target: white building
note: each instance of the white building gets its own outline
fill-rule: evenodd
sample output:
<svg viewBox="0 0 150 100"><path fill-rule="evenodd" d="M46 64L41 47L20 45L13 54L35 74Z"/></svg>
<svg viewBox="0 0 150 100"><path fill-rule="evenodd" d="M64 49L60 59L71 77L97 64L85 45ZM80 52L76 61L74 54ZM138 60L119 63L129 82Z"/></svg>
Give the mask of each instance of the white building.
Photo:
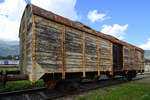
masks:
<svg viewBox="0 0 150 100"><path fill-rule="evenodd" d="M144 63L145 71L150 71L150 60L146 59L145 58Z"/></svg>
<svg viewBox="0 0 150 100"><path fill-rule="evenodd" d="M0 65L18 65L19 64L19 60L9 60L5 59L7 60L0 60Z"/></svg>

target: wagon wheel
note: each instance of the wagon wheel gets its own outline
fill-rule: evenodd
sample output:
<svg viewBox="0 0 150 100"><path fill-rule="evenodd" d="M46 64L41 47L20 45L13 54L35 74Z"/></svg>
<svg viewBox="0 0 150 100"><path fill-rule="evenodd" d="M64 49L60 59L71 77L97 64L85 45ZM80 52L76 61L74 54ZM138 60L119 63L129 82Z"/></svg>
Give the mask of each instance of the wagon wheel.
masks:
<svg viewBox="0 0 150 100"><path fill-rule="evenodd" d="M45 82L46 87L49 89L54 89L56 85L56 80L51 80L47 82Z"/></svg>
<svg viewBox="0 0 150 100"><path fill-rule="evenodd" d="M132 79L132 73L130 72L129 71L126 75L126 79L129 81L133 80Z"/></svg>
<svg viewBox="0 0 150 100"><path fill-rule="evenodd" d="M132 77L126 77L128 81L131 81L132 79Z"/></svg>
<svg viewBox="0 0 150 100"><path fill-rule="evenodd" d="M66 91L73 91L78 89L79 87L79 83L74 81L73 81L59 80L61 81L57 82L56 87L57 90L65 92Z"/></svg>
<svg viewBox="0 0 150 100"><path fill-rule="evenodd" d="M64 80L59 80L56 85L55 88L57 91L65 92L67 88L67 82Z"/></svg>
<svg viewBox="0 0 150 100"><path fill-rule="evenodd" d="M92 78L92 82L96 83L99 79L101 77L96 75Z"/></svg>
<svg viewBox="0 0 150 100"><path fill-rule="evenodd" d="M114 76L107 73L106 75L108 79L112 80L114 77Z"/></svg>

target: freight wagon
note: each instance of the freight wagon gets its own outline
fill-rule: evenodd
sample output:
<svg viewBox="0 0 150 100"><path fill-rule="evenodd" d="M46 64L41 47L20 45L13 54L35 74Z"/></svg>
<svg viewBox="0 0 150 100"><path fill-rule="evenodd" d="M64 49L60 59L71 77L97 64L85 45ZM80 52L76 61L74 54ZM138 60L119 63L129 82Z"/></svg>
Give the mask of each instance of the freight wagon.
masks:
<svg viewBox="0 0 150 100"><path fill-rule="evenodd" d="M136 76L136 73L144 71L143 64L143 56L144 52L142 49L120 40L112 36L104 34L93 29L88 26L76 21L72 21L68 19L43 9L31 4L28 4L25 9L21 21L19 33L20 43L20 63L21 71L29 76L29 80L33 83L41 78L52 87L58 80L72 80L85 78L89 78L100 77L102 73L106 75L110 78L112 78L116 75L120 75L125 76L129 80Z"/></svg>

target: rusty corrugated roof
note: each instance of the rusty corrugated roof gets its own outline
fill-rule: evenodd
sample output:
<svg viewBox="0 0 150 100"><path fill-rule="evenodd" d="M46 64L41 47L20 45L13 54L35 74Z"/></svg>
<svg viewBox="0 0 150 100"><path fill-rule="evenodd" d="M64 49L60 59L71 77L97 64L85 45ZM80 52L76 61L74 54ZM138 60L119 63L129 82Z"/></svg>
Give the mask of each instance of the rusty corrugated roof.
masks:
<svg viewBox="0 0 150 100"><path fill-rule="evenodd" d="M103 34L102 32L97 32L99 31L94 30L88 26L85 25L79 22L72 21L68 19L53 13L50 11L45 10L32 4L28 4L32 6L32 10L33 14L40 16L45 18L56 22L59 23L69 26L84 32L87 32L100 37L108 40L112 42L120 44L126 46L135 48L140 51L143 52L144 52L144 50L140 48L125 42L118 39L110 35ZM90 30L87 30L88 29Z"/></svg>

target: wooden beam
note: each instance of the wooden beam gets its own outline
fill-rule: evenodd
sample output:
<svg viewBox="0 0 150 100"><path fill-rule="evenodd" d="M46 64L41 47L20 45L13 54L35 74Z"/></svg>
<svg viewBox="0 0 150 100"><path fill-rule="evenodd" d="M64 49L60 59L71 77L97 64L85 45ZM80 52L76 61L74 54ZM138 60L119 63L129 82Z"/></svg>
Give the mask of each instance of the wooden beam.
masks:
<svg viewBox="0 0 150 100"><path fill-rule="evenodd" d="M130 48L128 48L128 66L130 69L130 56L131 58L130 52Z"/></svg>
<svg viewBox="0 0 150 100"><path fill-rule="evenodd" d="M83 78L87 77L86 76L86 72L84 71L86 71L86 67L85 54L85 41L86 43L85 38L85 33L83 33L82 48L82 61L83 73Z"/></svg>
<svg viewBox="0 0 150 100"><path fill-rule="evenodd" d="M36 74L35 70L36 72L36 68L35 63L36 65L35 56L35 49L36 35L35 25L34 18L35 20L34 16L35 17L32 13L32 38L31 36L32 39L31 44L31 48L32 62L32 70L31 68L32 72L31 70L32 74L32 82L34 83L36 79L35 78L37 77L35 76Z"/></svg>
<svg viewBox="0 0 150 100"><path fill-rule="evenodd" d="M125 60L124 56L125 58L125 50L123 45L123 70L125 69L124 58Z"/></svg>
<svg viewBox="0 0 150 100"><path fill-rule="evenodd" d="M138 52L136 50L136 68L138 72Z"/></svg>
<svg viewBox="0 0 150 100"><path fill-rule="evenodd" d="M23 32L24 36L24 71L25 75L27 72L27 68L26 70L27 62L26 64L27 58L27 26L28 28L27 21L27 13L28 13L26 8L25 13L25 27Z"/></svg>
<svg viewBox="0 0 150 100"><path fill-rule="evenodd" d="M141 54L140 61L140 72L142 73L143 66L142 61L143 56L141 52L139 53Z"/></svg>
<svg viewBox="0 0 150 100"><path fill-rule="evenodd" d="M136 58L135 47L134 49L134 69L135 67L137 71L136 64Z"/></svg>
<svg viewBox="0 0 150 100"><path fill-rule="evenodd" d="M62 29L62 40L61 44L62 48L62 79L65 79L65 71L66 69L65 70L66 65L66 61L64 60L66 60L65 47L65 36L66 32L66 28L63 24Z"/></svg>
<svg viewBox="0 0 150 100"><path fill-rule="evenodd" d="M97 37L97 62L98 70L97 68L98 72L98 78L100 75L100 41Z"/></svg>
<svg viewBox="0 0 150 100"><path fill-rule="evenodd" d="M21 32L19 36L20 39L20 44L19 44L20 47L19 48L21 50L19 51L20 56L19 56L19 66L20 66L20 69L22 74L24 73L23 67L25 66L21 64L23 63L22 51L23 51L23 42L22 39L23 39L23 33L22 33L22 30L20 31ZM22 24L21 24L22 25ZM22 28L21 29L22 29Z"/></svg>
<svg viewBox="0 0 150 100"><path fill-rule="evenodd" d="M111 56L111 67L110 65L111 68L110 75L114 76L112 75L114 75L113 64L113 45L114 44L110 43L110 46L111 50L110 48Z"/></svg>

